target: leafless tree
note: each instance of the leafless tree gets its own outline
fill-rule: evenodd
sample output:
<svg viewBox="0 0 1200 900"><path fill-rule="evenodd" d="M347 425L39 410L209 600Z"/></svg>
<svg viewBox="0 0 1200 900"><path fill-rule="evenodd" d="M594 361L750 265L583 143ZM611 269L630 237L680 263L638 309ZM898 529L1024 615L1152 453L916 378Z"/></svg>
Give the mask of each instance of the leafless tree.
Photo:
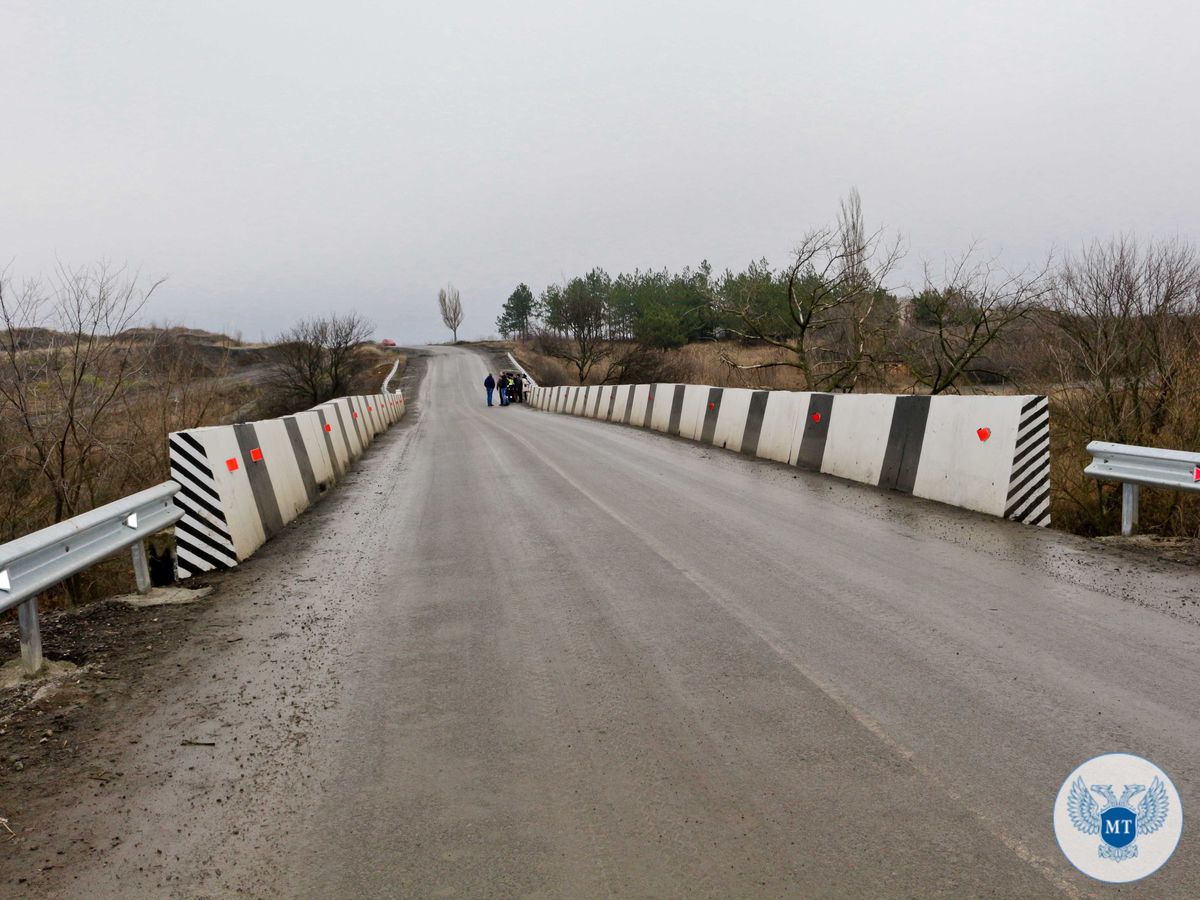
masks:
<svg viewBox="0 0 1200 900"><path fill-rule="evenodd" d="M1175 240L1140 246L1132 237L1119 237L1104 243L1097 242L1064 262L1055 279L1049 301L1052 350L1059 364L1061 388L1052 399L1057 434L1071 438L1061 443L1056 456L1062 466L1057 481L1065 512L1097 530L1111 526L1119 503L1114 490L1082 478L1083 448L1089 439L1178 448L1200 447L1200 281L1200 261L1194 247ZM1194 505L1190 525L1179 516L1187 501L1170 491L1157 506L1150 496L1143 500L1143 525L1153 527L1196 530L1199 520Z"/></svg>
<svg viewBox="0 0 1200 900"><path fill-rule="evenodd" d="M371 363L362 346L373 330L373 324L356 312L302 320L276 339L272 378L275 402L293 411L309 407L351 392L355 381Z"/></svg>
<svg viewBox="0 0 1200 900"><path fill-rule="evenodd" d="M787 359L742 366L727 358L727 364L740 368L794 367L802 371L809 390L853 391L876 364L890 330L895 327L896 312L893 299L883 285L903 254L900 237L887 238L883 230L867 231L858 190L853 190L842 203L836 226L811 230L796 248L794 259L785 274L787 299L782 308L756 302L754 298L726 298L717 304L718 311L731 316L737 324L730 332L741 338L788 350Z"/></svg>
<svg viewBox="0 0 1200 900"><path fill-rule="evenodd" d="M212 345L197 340L180 327L158 326L148 331L143 342L143 365L137 390L125 391L121 397L122 413L129 439L122 451L125 465L118 469L115 487L120 494L129 494L147 486L147 465L164 474L169 470L168 435L173 431L221 423L254 388L249 385L240 386L231 378L231 358L228 346Z"/></svg>
<svg viewBox="0 0 1200 900"><path fill-rule="evenodd" d="M111 460L112 419L121 399L141 375L145 356L136 342L121 338L161 281L141 289L137 277L103 263L89 268L72 269L60 264L48 286L35 279L16 286L0 272L0 400L4 417L20 440L5 448L7 469L29 472L47 488L48 522L59 522L95 505L98 475Z"/></svg>
<svg viewBox="0 0 1200 900"><path fill-rule="evenodd" d="M634 341L613 341L606 345L603 358L603 375L598 382L603 384L671 383L681 379L680 363L669 352Z"/></svg>
<svg viewBox="0 0 1200 900"><path fill-rule="evenodd" d="M459 291L450 283L445 289L439 289L438 296L439 308L443 323L453 332L453 343L457 343L457 332L463 321L464 317Z"/></svg>
<svg viewBox="0 0 1200 900"><path fill-rule="evenodd" d="M1049 262L1035 270L1028 269L1015 273L1006 272L992 260L979 260L977 248L973 247L946 267L941 279L936 279L926 264L923 290L912 300L912 312L903 330L899 352L917 384L927 388L931 395L953 391L966 376L987 374L985 353L1011 325L1027 315L1046 292Z"/></svg>

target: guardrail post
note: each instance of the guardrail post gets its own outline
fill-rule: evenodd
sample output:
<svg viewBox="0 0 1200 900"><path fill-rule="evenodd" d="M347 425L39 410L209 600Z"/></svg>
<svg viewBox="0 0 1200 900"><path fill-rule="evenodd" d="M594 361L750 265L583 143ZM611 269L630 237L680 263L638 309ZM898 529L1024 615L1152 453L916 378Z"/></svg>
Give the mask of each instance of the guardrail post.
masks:
<svg viewBox="0 0 1200 900"><path fill-rule="evenodd" d="M32 676L41 671L44 665L37 602L38 597L34 596L18 606L18 627L22 665L25 674Z"/></svg>
<svg viewBox="0 0 1200 900"><path fill-rule="evenodd" d="M151 589L151 582L146 549L144 540L140 540L131 545L131 553L138 594L145 594Z"/></svg>
<svg viewBox="0 0 1200 900"><path fill-rule="evenodd" d="M1122 536L1129 537L1136 531L1138 523L1138 515L1140 491L1140 485L1125 482L1122 486Z"/></svg>

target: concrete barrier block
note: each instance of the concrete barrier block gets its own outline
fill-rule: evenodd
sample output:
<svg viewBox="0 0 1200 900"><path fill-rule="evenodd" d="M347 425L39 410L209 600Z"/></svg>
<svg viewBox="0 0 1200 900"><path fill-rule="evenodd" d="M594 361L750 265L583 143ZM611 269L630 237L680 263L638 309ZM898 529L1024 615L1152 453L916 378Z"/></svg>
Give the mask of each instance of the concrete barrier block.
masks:
<svg viewBox="0 0 1200 900"><path fill-rule="evenodd" d="M677 395L681 404L684 386L667 383L657 383L651 386L650 398L648 402L648 420L645 427L664 433L669 432L672 410L675 406Z"/></svg>
<svg viewBox="0 0 1200 900"><path fill-rule="evenodd" d="M745 433L751 398L755 392L749 389L725 388L721 393L716 421L711 439L713 445L737 452L741 450L743 437Z"/></svg>
<svg viewBox="0 0 1200 900"><path fill-rule="evenodd" d="M590 411L590 418L603 418L607 412L608 406L608 402L613 390L612 386L606 385L598 386L594 403Z"/></svg>
<svg viewBox="0 0 1200 900"><path fill-rule="evenodd" d="M335 409L345 433L352 460L357 459L366 447L361 427L358 423L357 411L349 398L340 398L331 402Z"/></svg>
<svg viewBox="0 0 1200 900"><path fill-rule="evenodd" d="M1005 510L1022 403L1027 397L933 397L929 409L912 490L915 495L967 508L1002 516Z"/></svg>
<svg viewBox="0 0 1200 900"><path fill-rule="evenodd" d="M235 431L252 427L254 446L243 455L252 484L258 468L266 468L266 482L270 485L278 512L279 524L269 531L269 535L280 529L309 507L311 501L285 421L279 419L273 419L235 426ZM315 500L315 480L313 490Z"/></svg>
<svg viewBox="0 0 1200 900"><path fill-rule="evenodd" d="M793 392L771 391L768 395L763 415L756 453L758 457L786 463L790 460L797 426L807 406L807 395Z"/></svg>
<svg viewBox="0 0 1200 900"><path fill-rule="evenodd" d="M630 425L641 428L645 426L645 419L649 403L650 385L633 385L627 398L627 411L624 420L624 424Z"/></svg>
<svg viewBox="0 0 1200 900"><path fill-rule="evenodd" d="M377 395L366 395L362 398L366 408L368 421L372 430L372 435L373 439L383 433L385 428L381 413L379 406L379 401Z"/></svg>
<svg viewBox="0 0 1200 900"><path fill-rule="evenodd" d="M202 572L231 567L251 554L266 540L266 534L238 440L231 425L187 430L169 435L169 453L172 479L182 484L174 502L184 511L184 516L176 525L176 565L178 577L185 578Z"/></svg>
<svg viewBox="0 0 1200 900"><path fill-rule="evenodd" d="M372 423L375 430L375 436L381 435L387 429L387 425L382 408L382 402L379 395L367 395L365 398Z"/></svg>
<svg viewBox="0 0 1200 900"><path fill-rule="evenodd" d="M240 469L240 459L230 430L227 441L222 441L212 429L192 429L169 434L170 477L182 486L173 503L183 510L184 516L175 526L177 578L186 578L202 572L232 567L264 539L260 528L256 535L250 525L258 520L256 514L245 521L235 521L231 527L225 505L242 496L252 506L249 487L244 475L240 486L233 485L234 474L224 471L226 459L232 459Z"/></svg>
<svg viewBox="0 0 1200 900"><path fill-rule="evenodd" d="M323 429L319 413L312 410L298 413L284 419L285 423L290 419L295 420L305 456L307 456L318 495L329 489L337 481L337 471L332 457L331 440Z"/></svg>
<svg viewBox="0 0 1200 900"><path fill-rule="evenodd" d="M896 398L891 395L864 395L840 394L834 396L824 455L820 471L866 484L879 485Z"/></svg>
<svg viewBox="0 0 1200 900"><path fill-rule="evenodd" d="M618 385L614 387L607 418L611 422L625 422L626 414L629 404L633 385Z"/></svg>
<svg viewBox="0 0 1200 900"><path fill-rule="evenodd" d="M330 436L339 477L344 473L349 465L355 457L352 443L351 432L344 420L342 408L333 401L314 408L321 416L326 433Z"/></svg>
<svg viewBox="0 0 1200 900"><path fill-rule="evenodd" d="M349 398L354 410L357 414L355 420L359 428L363 447L368 447L373 442L374 434L367 408L367 404L364 398L356 395Z"/></svg>
<svg viewBox="0 0 1200 900"><path fill-rule="evenodd" d="M675 433L679 436L689 440L699 440L701 435L711 388L706 385L685 385L683 395L679 418Z"/></svg>

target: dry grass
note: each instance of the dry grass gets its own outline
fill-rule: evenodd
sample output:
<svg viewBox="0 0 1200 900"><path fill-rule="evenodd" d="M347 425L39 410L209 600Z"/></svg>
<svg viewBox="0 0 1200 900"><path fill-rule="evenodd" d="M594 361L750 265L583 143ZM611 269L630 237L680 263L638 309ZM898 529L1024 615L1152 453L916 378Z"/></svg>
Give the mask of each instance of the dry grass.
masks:
<svg viewBox="0 0 1200 900"><path fill-rule="evenodd" d="M802 391L807 389L803 374L796 366L786 364L796 358L785 349L762 345L749 345L731 341L690 344L661 354L660 377L653 380L738 388ZM540 353L532 341L494 342L488 346L513 351L540 384L551 386L578 384L574 367ZM892 393L920 393L914 387L914 381L903 364L885 364L873 381L864 381L861 390ZM968 385L961 388L961 393L1001 394L1018 392L1013 384L995 385ZM588 381L589 385L598 383L605 367L598 364Z"/></svg>

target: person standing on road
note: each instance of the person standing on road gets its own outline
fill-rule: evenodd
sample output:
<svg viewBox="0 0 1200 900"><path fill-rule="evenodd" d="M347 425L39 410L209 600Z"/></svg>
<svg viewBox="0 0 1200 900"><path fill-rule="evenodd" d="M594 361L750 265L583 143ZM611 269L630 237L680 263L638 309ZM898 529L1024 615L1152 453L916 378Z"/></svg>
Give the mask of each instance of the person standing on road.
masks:
<svg viewBox="0 0 1200 900"><path fill-rule="evenodd" d="M506 406L509 404L507 382L505 376L501 374L498 389L499 387L500 406Z"/></svg>
<svg viewBox="0 0 1200 900"><path fill-rule="evenodd" d="M484 380L484 386L486 390L487 398L487 406L493 406L493 393L496 386L496 382L492 374L489 372Z"/></svg>

